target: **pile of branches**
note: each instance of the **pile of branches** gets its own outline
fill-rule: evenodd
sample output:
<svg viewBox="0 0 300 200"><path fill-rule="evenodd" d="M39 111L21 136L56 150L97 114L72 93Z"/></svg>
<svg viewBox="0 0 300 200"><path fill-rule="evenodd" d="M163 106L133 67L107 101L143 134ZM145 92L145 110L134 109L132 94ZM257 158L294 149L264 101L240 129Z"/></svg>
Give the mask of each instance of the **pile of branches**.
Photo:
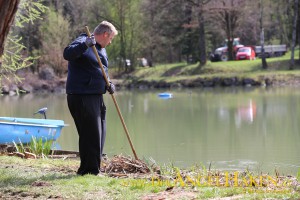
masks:
<svg viewBox="0 0 300 200"><path fill-rule="evenodd" d="M130 157L126 157L121 155L116 155L110 159L104 160L101 170L103 172L109 175L114 176L121 177L125 177L131 174L149 174L151 170L150 169L145 162L142 161L138 159L139 160L134 159Z"/></svg>

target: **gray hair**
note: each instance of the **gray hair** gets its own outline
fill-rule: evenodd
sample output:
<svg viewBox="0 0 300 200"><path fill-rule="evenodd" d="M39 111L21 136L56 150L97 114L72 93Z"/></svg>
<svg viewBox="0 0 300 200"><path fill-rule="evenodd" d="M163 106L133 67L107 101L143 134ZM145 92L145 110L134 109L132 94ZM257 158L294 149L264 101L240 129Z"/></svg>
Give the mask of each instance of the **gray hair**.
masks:
<svg viewBox="0 0 300 200"><path fill-rule="evenodd" d="M117 35L118 33L118 32L114 26L114 25L109 22L105 21L102 21L94 30L94 35L98 35L102 34L106 32L110 34L113 33L115 34L113 35Z"/></svg>

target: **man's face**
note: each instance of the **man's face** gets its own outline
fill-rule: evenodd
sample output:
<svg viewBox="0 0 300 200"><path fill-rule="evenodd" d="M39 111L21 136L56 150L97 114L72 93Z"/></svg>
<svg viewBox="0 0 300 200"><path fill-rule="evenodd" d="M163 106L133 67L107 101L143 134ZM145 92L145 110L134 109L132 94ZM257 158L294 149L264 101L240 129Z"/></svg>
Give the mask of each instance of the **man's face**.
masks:
<svg viewBox="0 0 300 200"><path fill-rule="evenodd" d="M110 44L111 44L112 41L115 35L114 33L108 34L110 33L105 32L105 33L99 35L95 35L95 40L96 40L98 44L100 44L102 48L104 48Z"/></svg>
<svg viewBox="0 0 300 200"><path fill-rule="evenodd" d="M109 45L109 43L110 45L115 35L114 33L108 34L110 33L105 32L104 35L102 43L104 44L102 44L103 48Z"/></svg>

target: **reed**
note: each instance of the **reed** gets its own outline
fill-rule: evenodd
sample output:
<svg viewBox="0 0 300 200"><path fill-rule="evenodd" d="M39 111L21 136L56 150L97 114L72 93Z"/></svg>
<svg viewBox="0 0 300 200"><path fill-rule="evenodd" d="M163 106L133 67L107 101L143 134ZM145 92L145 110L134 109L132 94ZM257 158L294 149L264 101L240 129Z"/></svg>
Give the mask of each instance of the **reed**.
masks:
<svg viewBox="0 0 300 200"><path fill-rule="evenodd" d="M19 138L19 144L17 144L14 140L13 143L16 150L16 152L23 153L25 152L25 149L22 142L21 142Z"/></svg>
<svg viewBox="0 0 300 200"><path fill-rule="evenodd" d="M37 138L33 136L32 135L31 141L27 144L24 146L20 139L18 144L14 140L13 142L16 152L22 153L26 153L24 152L27 151L36 155L36 156L40 156L44 158L48 156L50 154L52 145L54 141L52 140L47 140L47 138L44 142L42 138Z"/></svg>
<svg viewBox="0 0 300 200"><path fill-rule="evenodd" d="M49 140L43 141L43 139L41 138L32 137L31 142L30 140L29 146L30 152L35 154L35 155L44 157L49 155L50 153L53 142L53 140Z"/></svg>

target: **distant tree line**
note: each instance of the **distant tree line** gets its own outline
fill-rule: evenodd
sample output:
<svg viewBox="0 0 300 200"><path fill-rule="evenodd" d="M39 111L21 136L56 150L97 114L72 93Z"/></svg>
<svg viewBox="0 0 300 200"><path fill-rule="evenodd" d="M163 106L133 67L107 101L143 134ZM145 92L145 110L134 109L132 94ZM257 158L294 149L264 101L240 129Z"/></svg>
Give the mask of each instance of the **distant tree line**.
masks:
<svg viewBox="0 0 300 200"><path fill-rule="evenodd" d="M199 68L207 63L209 53L219 46L227 39L229 52L229 58L233 59L232 48L232 39L238 37L243 45L260 45L262 29L263 29L265 44L285 44L293 51L300 40L299 0L255 0L251 1L247 0L108 0L49 0L45 1L37 0L21 0L21 2L39 2L48 9L39 16L43 19L33 22L24 23L22 27L13 27L14 35L21 36L21 42L26 48L26 55L39 58L31 65L30 69L33 73L38 72L40 67L47 65L52 67L58 75L63 76L67 69L67 63L62 57L62 53L65 46L80 33L84 32L84 28L87 24L91 30L103 20L111 21L119 31L119 34L107 49L111 66L116 67L122 72L129 72L140 65L141 58L146 58L151 67L158 63L189 62L199 62ZM291 62L291 66L295 65L293 52ZM131 61L129 66L126 60Z"/></svg>

